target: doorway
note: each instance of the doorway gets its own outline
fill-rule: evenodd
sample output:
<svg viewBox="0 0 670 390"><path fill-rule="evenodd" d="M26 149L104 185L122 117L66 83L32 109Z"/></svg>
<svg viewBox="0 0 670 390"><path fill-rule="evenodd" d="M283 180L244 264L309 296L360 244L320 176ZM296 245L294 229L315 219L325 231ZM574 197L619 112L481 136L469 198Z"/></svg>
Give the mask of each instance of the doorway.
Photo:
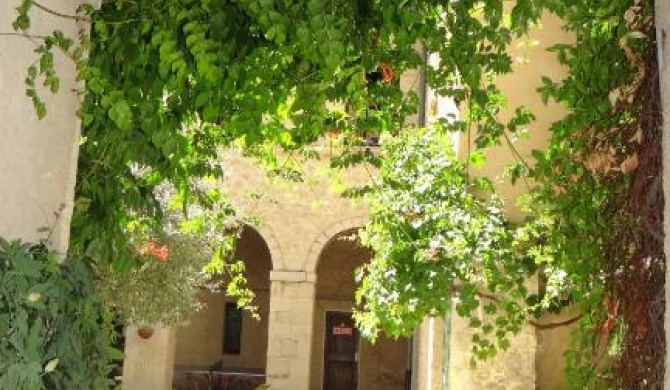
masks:
<svg viewBox="0 0 670 390"><path fill-rule="evenodd" d="M351 313L332 311L327 311L326 316L324 361L323 390L356 390L358 383L358 357L359 337L358 332L354 325L354 321Z"/></svg>

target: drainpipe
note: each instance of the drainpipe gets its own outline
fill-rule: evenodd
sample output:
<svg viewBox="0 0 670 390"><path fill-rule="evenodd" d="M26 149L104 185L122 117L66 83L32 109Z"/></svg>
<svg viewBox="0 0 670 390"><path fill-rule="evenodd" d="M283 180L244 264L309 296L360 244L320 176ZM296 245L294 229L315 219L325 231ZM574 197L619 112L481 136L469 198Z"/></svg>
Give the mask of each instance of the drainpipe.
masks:
<svg viewBox="0 0 670 390"><path fill-rule="evenodd" d="M429 58L426 47L423 43L420 43L420 54L423 61L423 65L419 70L418 91L419 101L417 124L421 127L426 126L427 120L427 108L428 92L426 72L426 68L428 65Z"/></svg>
<svg viewBox="0 0 670 390"><path fill-rule="evenodd" d="M447 305L443 320L443 329L442 352L442 375L441 390L449 390L449 371L451 352L451 334L452 326L451 322L452 300L451 293L447 297Z"/></svg>
<svg viewBox="0 0 670 390"><path fill-rule="evenodd" d="M413 363L414 337L410 337L407 341L405 372L404 390L412 390L412 369Z"/></svg>
<svg viewBox="0 0 670 390"><path fill-rule="evenodd" d="M427 114L427 109L429 89L427 83L426 69L429 61L429 56L426 48L424 44L420 42L420 54L423 61L423 64L419 71L419 76L418 93L420 101L418 113L417 124L421 127L426 126L428 121ZM431 316L428 323L428 332L425 381L424 390L432 390L433 380L433 368L435 349L434 345L435 337L435 318Z"/></svg>
<svg viewBox="0 0 670 390"><path fill-rule="evenodd" d="M450 293L447 297L447 304L443 320L442 344L441 349L442 356L441 379L441 390L449 390L449 369L451 353L451 337L452 325L451 321L452 301ZM418 122L421 127L428 125L427 108L430 90L427 85L426 68L432 63L438 60L436 56L428 54L425 45L421 44L421 55L424 60L424 65L421 69L419 77L419 90L420 102ZM429 321L429 339L427 363L428 369L426 377L426 390L432 390L432 370L434 355L434 318L431 317ZM456 150L458 146L457 137L453 142L453 148ZM457 110L456 106L448 108ZM438 99L436 95L434 98Z"/></svg>
<svg viewBox="0 0 670 390"><path fill-rule="evenodd" d="M424 390L432 390L433 377L432 375L433 371L434 351L434 326L435 318L431 316L429 319L428 328L428 345L426 369L426 380Z"/></svg>

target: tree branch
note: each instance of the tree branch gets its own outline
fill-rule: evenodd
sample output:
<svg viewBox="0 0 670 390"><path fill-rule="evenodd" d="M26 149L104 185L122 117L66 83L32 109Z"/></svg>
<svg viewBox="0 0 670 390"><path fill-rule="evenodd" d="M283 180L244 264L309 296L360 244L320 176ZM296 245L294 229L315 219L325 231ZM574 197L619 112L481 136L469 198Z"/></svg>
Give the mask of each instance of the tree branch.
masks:
<svg viewBox="0 0 670 390"><path fill-rule="evenodd" d="M51 9L41 4L34 0L31 0L32 5L41 10L47 13L58 17L80 21L91 22L91 19L82 16L65 14Z"/></svg>
<svg viewBox="0 0 670 390"><path fill-rule="evenodd" d="M34 35L22 33L1 32L0 31L0 36L5 36L22 37L28 39L39 39L43 40L47 38L47 36L39 35Z"/></svg>
<svg viewBox="0 0 670 390"><path fill-rule="evenodd" d="M576 322L582 318L584 314L580 314L574 317L563 321L547 323L541 323L532 319L528 319L528 323L534 327L539 330L547 330L570 325ZM500 299L494 295L481 292L476 292L476 295L482 298L499 303ZM452 288L450 292L458 292L457 288Z"/></svg>
<svg viewBox="0 0 670 390"><path fill-rule="evenodd" d="M575 317L563 321L547 323L541 323L533 320L529 320L529 323L537 329L542 330L552 329L556 328L570 325L576 322L582 318L584 314L580 314Z"/></svg>

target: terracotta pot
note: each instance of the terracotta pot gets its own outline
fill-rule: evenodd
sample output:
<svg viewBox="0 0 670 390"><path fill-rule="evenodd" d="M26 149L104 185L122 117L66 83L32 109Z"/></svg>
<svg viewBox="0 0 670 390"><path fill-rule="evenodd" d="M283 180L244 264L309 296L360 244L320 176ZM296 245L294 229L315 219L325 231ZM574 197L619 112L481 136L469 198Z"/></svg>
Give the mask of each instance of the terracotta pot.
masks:
<svg viewBox="0 0 670 390"><path fill-rule="evenodd" d="M329 129L325 131L325 135L328 137L336 137L340 135L341 134L341 130L337 129Z"/></svg>
<svg viewBox="0 0 670 390"><path fill-rule="evenodd" d="M149 339L153 334L154 330L152 327L148 326L142 326L138 328L137 332L139 337L143 339Z"/></svg>

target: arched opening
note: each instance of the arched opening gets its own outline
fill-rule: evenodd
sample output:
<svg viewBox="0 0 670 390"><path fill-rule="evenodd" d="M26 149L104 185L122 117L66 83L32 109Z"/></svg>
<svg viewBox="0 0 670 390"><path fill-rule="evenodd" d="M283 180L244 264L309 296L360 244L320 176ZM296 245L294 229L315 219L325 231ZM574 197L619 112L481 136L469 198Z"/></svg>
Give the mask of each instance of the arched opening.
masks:
<svg viewBox="0 0 670 390"><path fill-rule="evenodd" d="M327 242L321 252L317 267L317 278L313 333L310 386L311 390L405 390L409 374L410 354L408 350L409 343L406 339L394 340L381 336L374 345L360 338L351 318L352 309L355 303L354 297L356 286L354 275L355 270L371 258L370 251L360 245L355 235L357 228L339 233Z"/></svg>
<svg viewBox="0 0 670 390"><path fill-rule="evenodd" d="M192 388L196 382L209 381L206 385L210 385L225 381L227 386L233 383L263 383L267 359L269 302L270 298L270 272L272 268L272 261L270 251L265 241L257 231L246 225L241 234L234 257L245 262L247 285L256 295L254 304L258 307L260 319L254 318L247 310L239 310L234 299L226 295L225 291L217 292L203 292L202 301L206 306L193 315L185 325L177 329L176 341L174 383L176 388ZM199 383L199 388L208 388Z"/></svg>

